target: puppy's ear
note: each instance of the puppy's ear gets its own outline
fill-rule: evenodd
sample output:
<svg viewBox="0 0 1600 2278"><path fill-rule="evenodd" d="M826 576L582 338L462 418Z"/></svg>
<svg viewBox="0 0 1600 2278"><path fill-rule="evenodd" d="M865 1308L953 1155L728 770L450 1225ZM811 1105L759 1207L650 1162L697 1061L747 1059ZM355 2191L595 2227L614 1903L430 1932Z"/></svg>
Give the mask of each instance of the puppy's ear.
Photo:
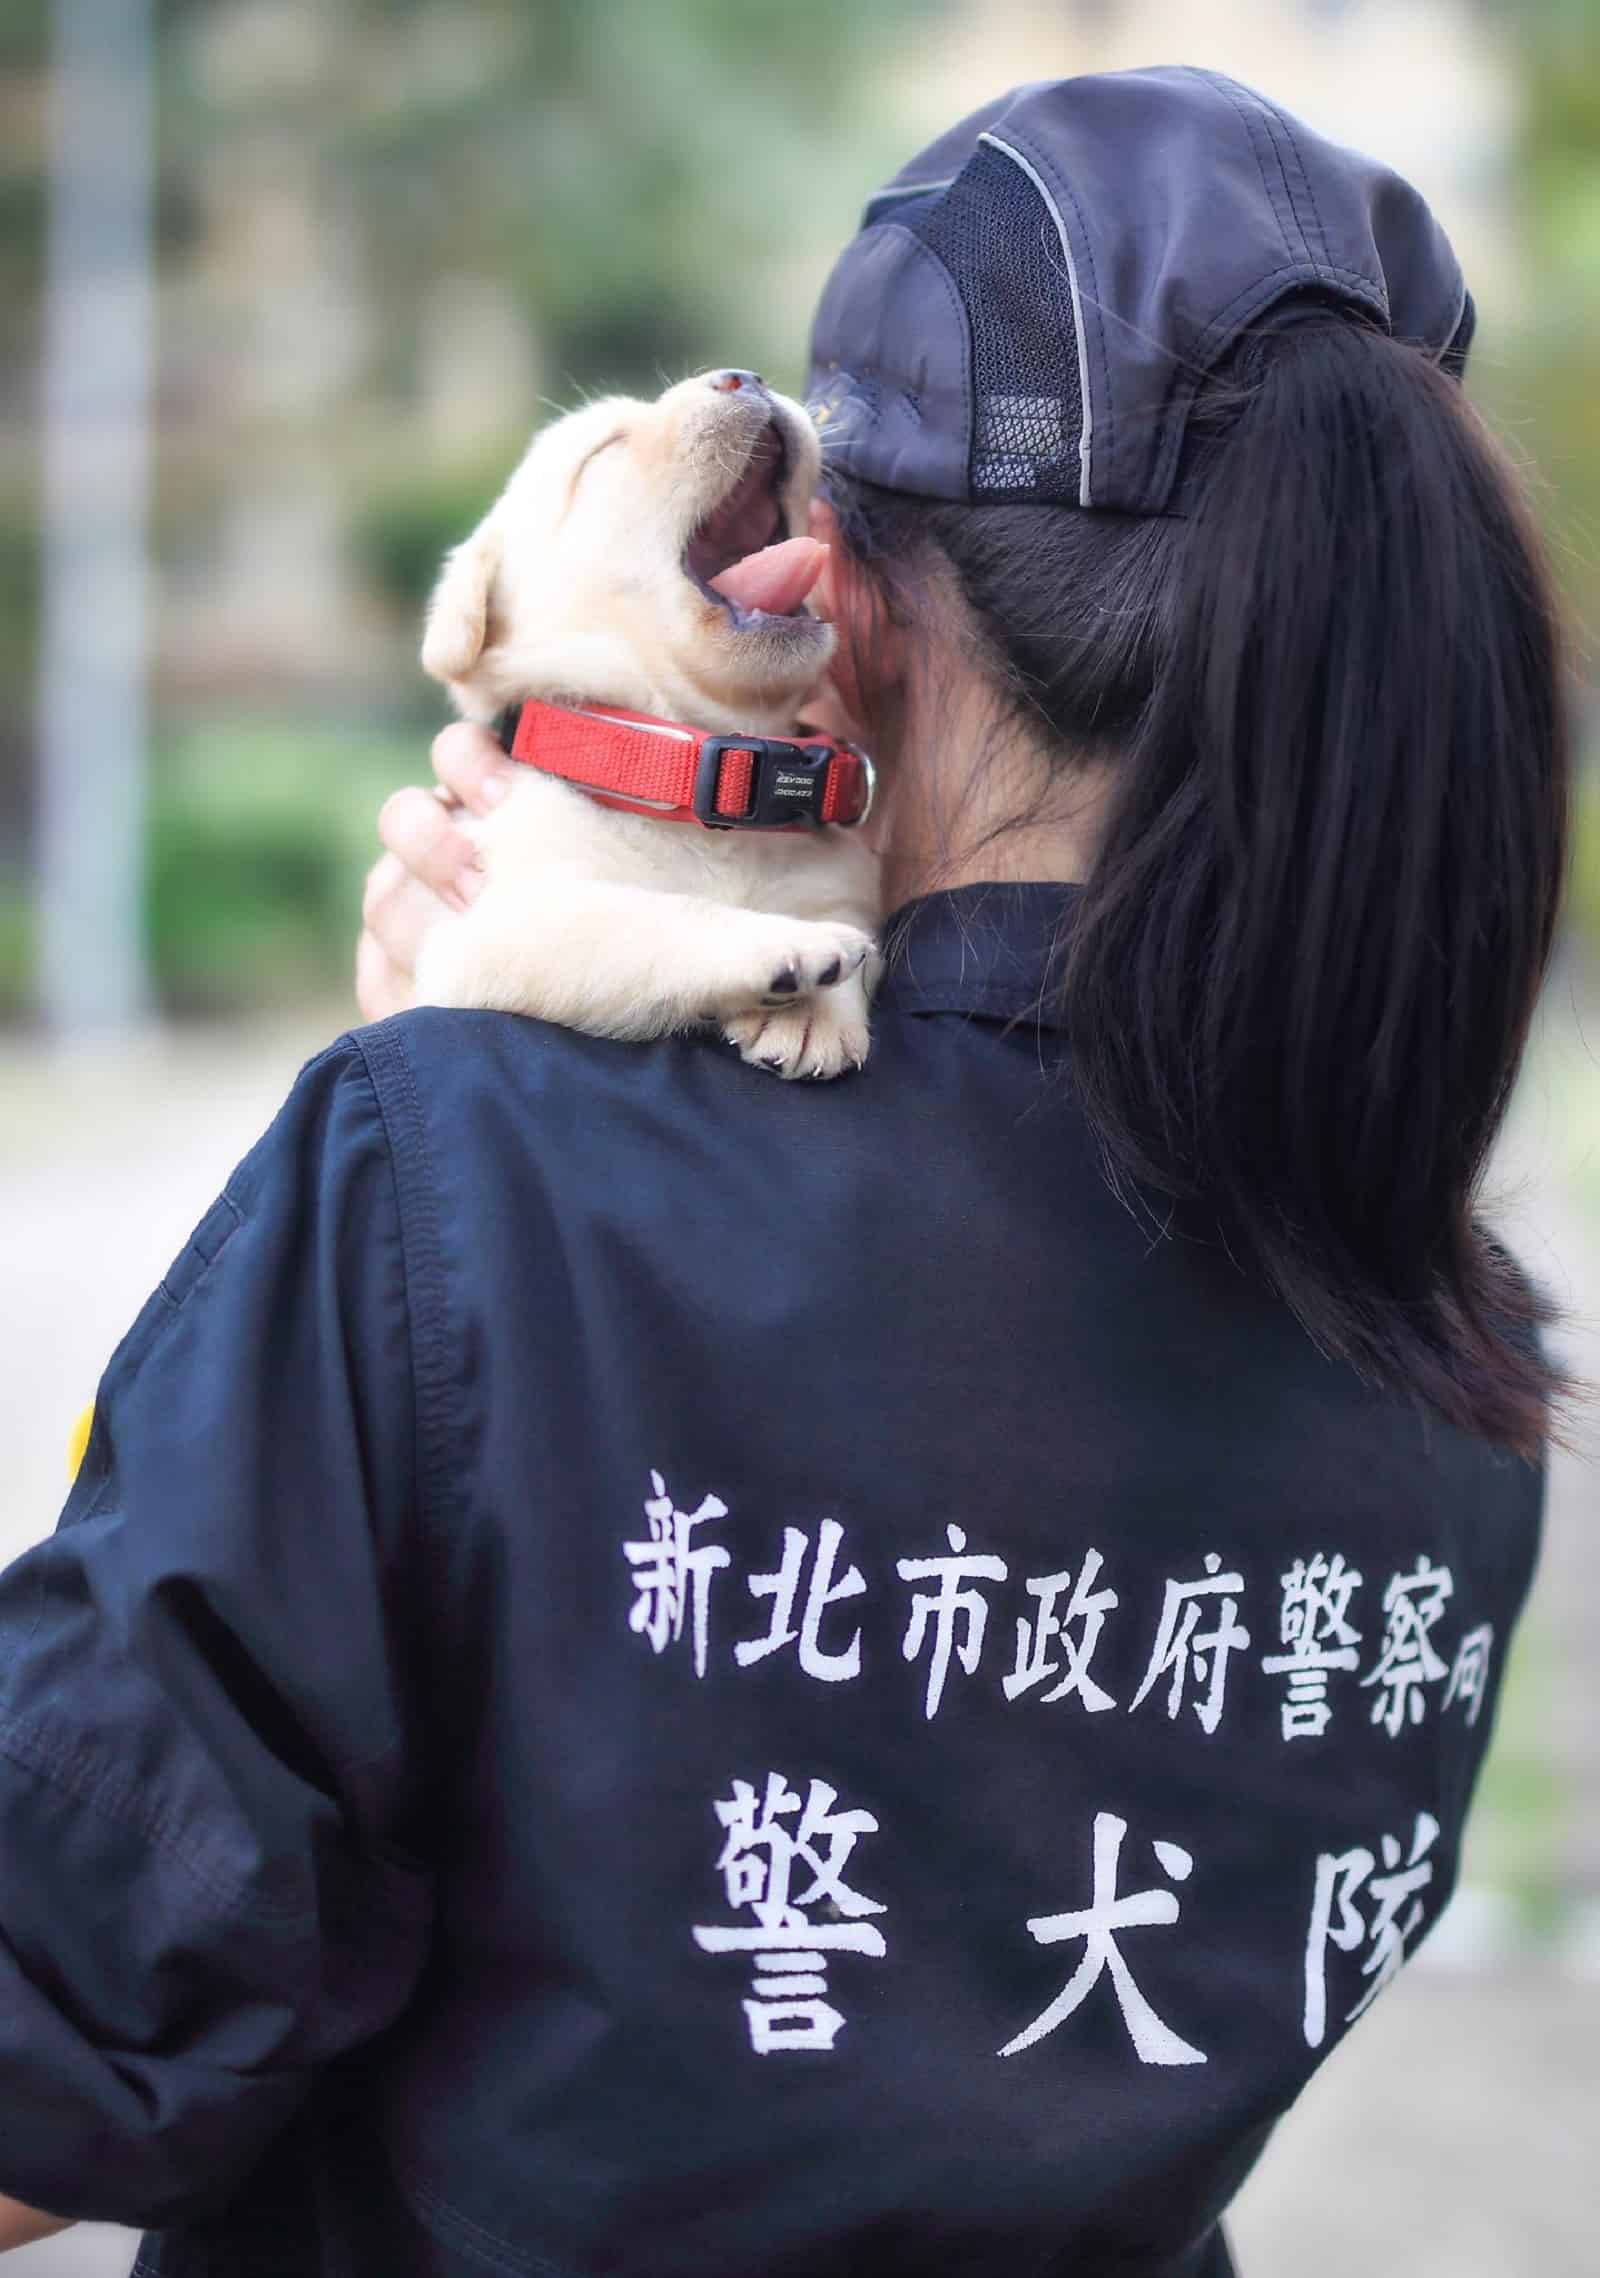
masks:
<svg viewBox="0 0 1600 2278"><path fill-rule="evenodd" d="M462 678L476 664L485 642L490 590L502 555L499 534L491 521L484 521L472 535L449 554L429 604L421 653L421 665L430 676L442 681Z"/></svg>

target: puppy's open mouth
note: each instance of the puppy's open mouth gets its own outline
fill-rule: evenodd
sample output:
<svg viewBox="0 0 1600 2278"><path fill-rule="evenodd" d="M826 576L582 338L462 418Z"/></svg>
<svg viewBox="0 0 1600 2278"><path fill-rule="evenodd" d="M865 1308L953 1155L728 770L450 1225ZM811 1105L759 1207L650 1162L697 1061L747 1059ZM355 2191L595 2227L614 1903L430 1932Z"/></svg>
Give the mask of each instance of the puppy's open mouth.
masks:
<svg viewBox="0 0 1600 2278"><path fill-rule="evenodd" d="M773 625L784 618L814 624L804 607L803 594L815 580L811 577L779 579L771 607L746 607L716 589L713 583L734 565L792 536L781 500L790 465L788 447L778 422L769 421L757 438L743 471L692 533L682 557L683 571L704 597L720 606L736 630ZM784 598L788 588L798 588L791 603Z"/></svg>

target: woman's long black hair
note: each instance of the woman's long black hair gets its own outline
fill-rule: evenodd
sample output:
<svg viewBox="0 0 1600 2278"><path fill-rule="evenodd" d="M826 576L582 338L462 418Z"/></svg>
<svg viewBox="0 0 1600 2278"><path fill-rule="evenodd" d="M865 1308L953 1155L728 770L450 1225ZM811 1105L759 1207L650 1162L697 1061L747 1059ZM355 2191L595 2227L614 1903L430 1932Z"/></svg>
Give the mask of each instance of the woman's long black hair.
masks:
<svg viewBox="0 0 1600 2278"><path fill-rule="evenodd" d="M1506 1107L1553 942L1567 854L1570 757L1557 616L1531 521L1500 455L1455 383L1420 351L1346 317L1308 315L1259 337L1206 398L1185 519L1116 517L1051 505L926 502L829 477L846 545L901 615L929 572L952 573L1007 706L1031 718L1066 768L1109 755L1117 771L1103 840L1062 949L1074 1082L1114 1187L1205 1199L1227 1234L1319 1344L1389 1391L1409 1392L1468 1432L1534 1457L1566 1381L1536 1334L1554 1310L1472 1214L1477 1185Z"/></svg>

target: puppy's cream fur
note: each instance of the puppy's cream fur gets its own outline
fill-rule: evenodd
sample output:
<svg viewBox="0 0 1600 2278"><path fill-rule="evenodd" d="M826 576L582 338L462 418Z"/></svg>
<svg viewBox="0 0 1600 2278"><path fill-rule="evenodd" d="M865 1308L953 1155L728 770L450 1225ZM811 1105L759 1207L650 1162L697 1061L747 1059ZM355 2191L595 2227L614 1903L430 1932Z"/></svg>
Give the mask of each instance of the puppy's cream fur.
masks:
<svg viewBox="0 0 1600 2278"><path fill-rule="evenodd" d="M714 731L784 736L831 654L832 630L808 615L747 620L704 592L685 569L686 546L744 474L770 422L783 436L782 535L802 533L820 462L813 428L797 404L761 388L717 386L709 374L671 388L653 404L611 397L561 419L540 433L485 521L448 559L430 606L421 658L467 718L487 723L527 697L607 703ZM439 917L424 943L416 969L420 1002L513 1010L609 1037L645 1039L714 1019L746 1058L789 1076L831 1076L866 1059L878 866L851 830L719 831L610 810L554 776L523 768L502 806L470 826L484 853L487 882L467 912Z"/></svg>

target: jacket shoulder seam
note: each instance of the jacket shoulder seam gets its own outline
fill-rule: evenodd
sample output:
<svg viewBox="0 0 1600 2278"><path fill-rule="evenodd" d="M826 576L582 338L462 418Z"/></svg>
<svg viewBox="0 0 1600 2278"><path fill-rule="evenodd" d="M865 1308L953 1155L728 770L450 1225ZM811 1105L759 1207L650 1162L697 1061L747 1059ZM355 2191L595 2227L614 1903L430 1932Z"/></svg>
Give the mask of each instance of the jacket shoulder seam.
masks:
<svg viewBox="0 0 1600 2278"><path fill-rule="evenodd" d="M384 1023L354 1034L375 1095L385 1130L396 1197L413 1381L418 1499L424 1529L431 1538L442 1526L456 1480L453 1377L445 1318L447 1310L436 1180L414 1072L394 1023Z"/></svg>

